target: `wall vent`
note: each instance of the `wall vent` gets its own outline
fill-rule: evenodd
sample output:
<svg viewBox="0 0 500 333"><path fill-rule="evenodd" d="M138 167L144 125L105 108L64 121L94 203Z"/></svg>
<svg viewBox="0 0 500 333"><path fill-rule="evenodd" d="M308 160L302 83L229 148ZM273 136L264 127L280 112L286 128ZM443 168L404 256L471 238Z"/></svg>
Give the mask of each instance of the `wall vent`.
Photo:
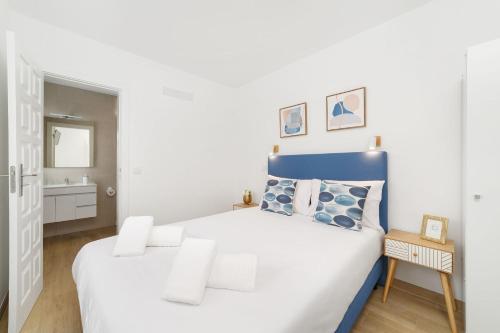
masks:
<svg viewBox="0 0 500 333"><path fill-rule="evenodd" d="M190 92L187 92L167 87L163 87L163 94L167 96L175 98L180 100L193 102L194 98L194 94Z"/></svg>

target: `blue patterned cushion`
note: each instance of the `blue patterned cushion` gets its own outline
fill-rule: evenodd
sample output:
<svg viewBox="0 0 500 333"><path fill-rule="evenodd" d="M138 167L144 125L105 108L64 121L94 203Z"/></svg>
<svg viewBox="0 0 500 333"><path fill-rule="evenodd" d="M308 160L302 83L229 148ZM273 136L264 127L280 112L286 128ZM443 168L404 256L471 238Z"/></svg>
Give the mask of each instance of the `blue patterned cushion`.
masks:
<svg viewBox="0 0 500 333"><path fill-rule="evenodd" d="M339 183L327 181L322 181L320 191L318 205L314 216L314 220L319 222L333 225L351 230L360 231L362 228L362 219L365 200L371 186L361 186L347 185Z"/></svg>
<svg viewBox="0 0 500 333"><path fill-rule="evenodd" d="M278 179L269 179L266 184L265 192L261 204L261 209L265 211L273 212L289 216L291 216L293 212L293 199L295 192L296 181L292 179L287 179L282 178Z"/></svg>

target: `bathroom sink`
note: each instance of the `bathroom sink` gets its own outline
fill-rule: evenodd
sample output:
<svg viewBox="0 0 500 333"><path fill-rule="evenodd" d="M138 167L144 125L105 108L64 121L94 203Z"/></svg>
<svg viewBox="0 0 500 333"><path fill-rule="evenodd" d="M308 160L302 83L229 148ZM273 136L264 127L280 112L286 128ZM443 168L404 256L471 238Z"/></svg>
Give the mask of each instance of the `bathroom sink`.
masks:
<svg viewBox="0 0 500 333"><path fill-rule="evenodd" d="M45 183L44 188L48 189L49 188L56 188L73 187L92 186L96 186L96 184L94 183L82 184L84 183L72 183L68 184L63 183L59 184L46 184Z"/></svg>

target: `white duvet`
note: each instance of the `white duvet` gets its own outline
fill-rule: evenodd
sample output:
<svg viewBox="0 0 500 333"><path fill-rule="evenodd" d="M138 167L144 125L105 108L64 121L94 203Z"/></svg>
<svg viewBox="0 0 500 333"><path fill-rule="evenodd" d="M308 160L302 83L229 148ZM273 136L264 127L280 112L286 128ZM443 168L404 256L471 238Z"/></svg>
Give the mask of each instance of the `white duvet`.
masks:
<svg viewBox="0 0 500 333"><path fill-rule="evenodd" d="M360 232L344 230L336 227L313 222L310 217L297 214L290 217L262 211L256 208L225 213L178 223L185 226L187 236L213 239L217 241L217 250L222 253L255 253L258 257L256 288L254 292L241 292L218 289L207 289L202 304L195 306L170 302L160 299L172 261L179 248L147 248L144 256L118 258L111 256L116 237L99 240L85 245L78 254L73 265L73 276L77 286L84 332L89 333L185 333L203 332L226 333L334 332L355 296L382 252L383 233L367 228Z"/></svg>

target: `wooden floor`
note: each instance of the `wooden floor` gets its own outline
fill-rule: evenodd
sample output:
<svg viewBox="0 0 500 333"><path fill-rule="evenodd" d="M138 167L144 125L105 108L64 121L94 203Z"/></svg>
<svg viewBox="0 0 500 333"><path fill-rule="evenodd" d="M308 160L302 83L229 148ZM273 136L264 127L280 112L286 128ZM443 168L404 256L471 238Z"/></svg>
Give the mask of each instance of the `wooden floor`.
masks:
<svg viewBox="0 0 500 333"><path fill-rule="evenodd" d="M23 333L63 333L82 332L79 308L76 289L72 277L71 269L74 258L82 246L89 242L115 234L115 227L80 232L67 235L44 238L44 287L42 292L27 320L22 330ZM6 312L0 320L0 333L7 333L7 319Z"/></svg>
<svg viewBox="0 0 500 333"><path fill-rule="evenodd" d="M352 333L370 333L374 332L395 333L432 333L450 333L447 314L443 295L400 281L394 279L394 285L390 290L388 299L386 304L382 304L382 298L383 288L381 287L374 291L363 311ZM458 309L456 313L458 331L464 333L464 323L463 302L457 302ZM438 273L435 279L439 279Z"/></svg>
<svg viewBox="0 0 500 333"><path fill-rule="evenodd" d="M71 267L75 256L81 247L88 242L115 234L113 227L48 238L44 240L44 288L27 321L23 328L22 333L77 333L82 332L77 294L71 273ZM387 304L381 303L383 289L379 287L372 295L352 333L366 333L375 332L400 333L427 332L431 333L450 332L442 296L415 286L396 280L391 290ZM463 315L461 302L457 314L459 331L463 333ZM0 320L0 333L7 333L7 312Z"/></svg>

